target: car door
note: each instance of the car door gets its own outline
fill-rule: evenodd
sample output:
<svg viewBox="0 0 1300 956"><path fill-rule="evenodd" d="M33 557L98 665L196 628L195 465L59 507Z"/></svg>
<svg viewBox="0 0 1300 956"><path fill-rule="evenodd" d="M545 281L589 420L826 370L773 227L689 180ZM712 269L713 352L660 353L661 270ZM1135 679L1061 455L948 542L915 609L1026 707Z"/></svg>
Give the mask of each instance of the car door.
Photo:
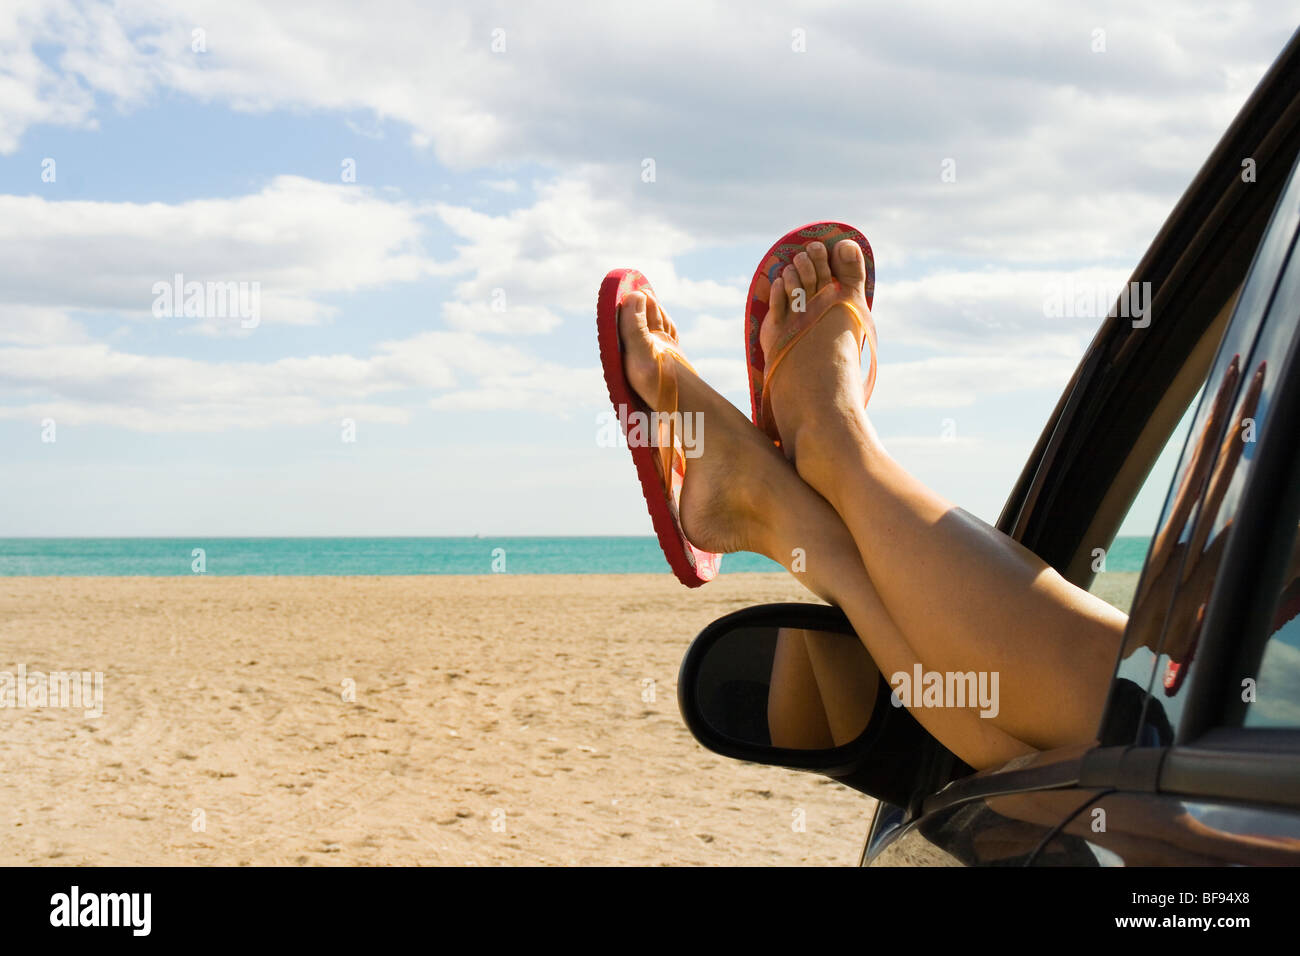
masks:
<svg viewBox="0 0 1300 956"><path fill-rule="evenodd" d="M1195 395L1200 393L1153 545L1137 587L1127 640L1095 745L1036 755L1000 769L953 781L924 800L919 813L882 806L864 851L863 863L915 862L1046 864L1173 860L1150 838L1126 856L1097 833L1142 832L1154 819L1201 834L1206 816L1235 815L1243 836L1267 831L1275 842L1242 844L1265 855L1290 852L1285 847L1295 763L1288 728L1243 726L1244 717L1233 709L1234 683L1250 662L1239 618L1253 603L1272 609L1298 596L1282 582L1291 567L1277 556L1297 551L1291 526L1267 525L1268 509L1278 507L1295 473L1281 479L1290 436L1282 398L1288 381L1296 381L1294 346L1300 266L1292 266L1297 224L1300 223L1300 185L1293 169L1300 139L1300 53L1295 38L1249 100L1168 220L1135 272L1133 281L1150 282L1150 323L1112 317L1102 327L1055 411L1004 510L998 526L1034 550L1079 586L1094 586L1102 557ZM1288 640L1256 669L1273 687L1287 687ZM1247 452L1230 444L1222 450L1228 419L1252 418L1254 440ZM1241 175L1243 156L1255 159L1261 174L1253 182ZM1265 786L1265 808L1242 799L1243 791ZM1150 704L1169 676L1168 708ZM1274 622L1256 608L1251 619L1256 631ZM1223 860L1243 851L1218 844Z"/></svg>

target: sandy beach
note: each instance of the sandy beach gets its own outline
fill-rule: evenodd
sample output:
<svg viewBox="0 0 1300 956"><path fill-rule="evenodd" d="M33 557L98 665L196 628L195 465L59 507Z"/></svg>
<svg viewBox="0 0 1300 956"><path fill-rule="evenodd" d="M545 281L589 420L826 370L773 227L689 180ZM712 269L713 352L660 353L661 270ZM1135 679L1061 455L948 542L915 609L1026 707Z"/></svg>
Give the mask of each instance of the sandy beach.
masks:
<svg viewBox="0 0 1300 956"><path fill-rule="evenodd" d="M675 700L677 667L690 639L714 617L752 603L813 598L782 575L735 574L690 592L666 574L621 576L50 578L0 578L0 669L103 671L103 716L54 708L1 709L0 829L4 864L412 865L417 864L856 864L874 801L822 777L729 761L703 750L683 727ZM807 819L804 833L791 825L800 809Z"/></svg>

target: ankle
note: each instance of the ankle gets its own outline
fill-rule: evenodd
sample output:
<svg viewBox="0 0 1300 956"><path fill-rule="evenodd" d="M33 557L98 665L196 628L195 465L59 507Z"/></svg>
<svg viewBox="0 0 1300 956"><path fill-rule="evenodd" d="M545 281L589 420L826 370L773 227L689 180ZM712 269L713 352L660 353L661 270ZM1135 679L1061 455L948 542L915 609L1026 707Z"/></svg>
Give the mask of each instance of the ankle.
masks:
<svg viewBox="0 0 1300 956"><path fill-rule="evenodd" d="M791 463L782 458L774 447L766 444L760 451L761 458L770 460L765 467L756 468L750 473L754 480L745 482L746 491L739 496L748 533L749 550L763 555L789 569L796 555L795 551L807 529L799 513L801 509L791 506L810 492Z"/></svg>
<svg viewBox="0 0 1300 956"><path fill-rule="evenodd" d="M762 552L782 565L809 591L826 602L837 606L841 605L841 590L853 580L838 572L847 566L845 562L859 563L860 558L852 538L834 510L818 495L806 497L807 505L783 510L785 518L773 532L769 550ZM796 495L791 501L802 500ZM809 494L805 486L803 496Z"/></svg>
<svg viewBox="0 0 1300 956"><path fill-rule="evenodd" d="M861 496L872 472L887 457L874 431L861 408L834 409L804 424L797 436L797 465L800 476L838 510L853 499Z"/></svg>

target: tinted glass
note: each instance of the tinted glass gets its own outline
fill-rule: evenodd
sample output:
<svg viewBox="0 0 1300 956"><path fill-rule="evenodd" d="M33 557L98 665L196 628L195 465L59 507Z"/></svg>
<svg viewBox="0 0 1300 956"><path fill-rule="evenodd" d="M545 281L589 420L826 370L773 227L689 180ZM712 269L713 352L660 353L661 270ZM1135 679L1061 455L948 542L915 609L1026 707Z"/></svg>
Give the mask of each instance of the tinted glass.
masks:
<svg viewBox="0 0 1300 956"><path fill-rule="evenodd" d="M1242 721L1243 726L1300 728L1300 532L1292 538L1292 546L1286 556L1282 585L1273 612L1262 654L1253 674L1243 679L1242 698L1246 706ZM1293 476L1292 481L1300 481L1300 476Z"/></svg>
<svg viewBox="0 0 1300 956"><path fill-rule="evenodd" d="M1242 493L1250 475L1255 446L1268 425L1270 403L1293 334L1300 297L1300 269L1290 257L1300 212L1300 181L1294 170L1254 261L1197 408L1147 560L1130 617L1120 675L1132 679L1159 700L1168 719L1176 728L1196 661L1196 650L1209 599Z"/></svg>

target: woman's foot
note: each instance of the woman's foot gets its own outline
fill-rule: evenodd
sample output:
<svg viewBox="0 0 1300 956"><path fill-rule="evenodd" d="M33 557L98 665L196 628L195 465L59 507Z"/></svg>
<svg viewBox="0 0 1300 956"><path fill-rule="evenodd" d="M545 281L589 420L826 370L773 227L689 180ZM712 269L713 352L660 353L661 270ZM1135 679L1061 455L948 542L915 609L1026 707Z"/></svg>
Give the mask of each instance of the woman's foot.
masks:
<svg viewBox="0 0 1300 956"><path fill-rule="evenodd" d="M811 455L797 456L797 448L810 452L838 443L834 437L847 427L856 432L871 431L863 412L864 399L857 320L847 308L837 303L805 334L782 360L769 385L771 405L786 455L798 463L800 473L810 480L815 473L830 467L829 463L814 461ZM871 314L865 299L866 262L859 246L853 241L839 241L831 255L821 241L809 242L771 285L768 311L760 330L760 344L768 361L774 348L784 339L796 312L802 312L816 293L837 280L868 322ZM808 441L811 432L818 432L824 437Z"/></svg>
<svg viewBox="0 0 1300 956"><path fill-rule="evenodd" d="M692 416L693 457L688 457L680 503L681 525L689 541L701 550L723 553L745 550L763 553L785 564L790 557L777 557L774 535L781 513L779 505L781 490L800 480L769 440L740 412L690 370L677 361L678 410L684 418ZM641 400L653 411L659 388L659 366L654 344L656 338L666 337L676 346L677 328L653 298L637 291L625 297L619 311L619 329L628 381ZM664 361L676 362L670 355Z"/></svg>

